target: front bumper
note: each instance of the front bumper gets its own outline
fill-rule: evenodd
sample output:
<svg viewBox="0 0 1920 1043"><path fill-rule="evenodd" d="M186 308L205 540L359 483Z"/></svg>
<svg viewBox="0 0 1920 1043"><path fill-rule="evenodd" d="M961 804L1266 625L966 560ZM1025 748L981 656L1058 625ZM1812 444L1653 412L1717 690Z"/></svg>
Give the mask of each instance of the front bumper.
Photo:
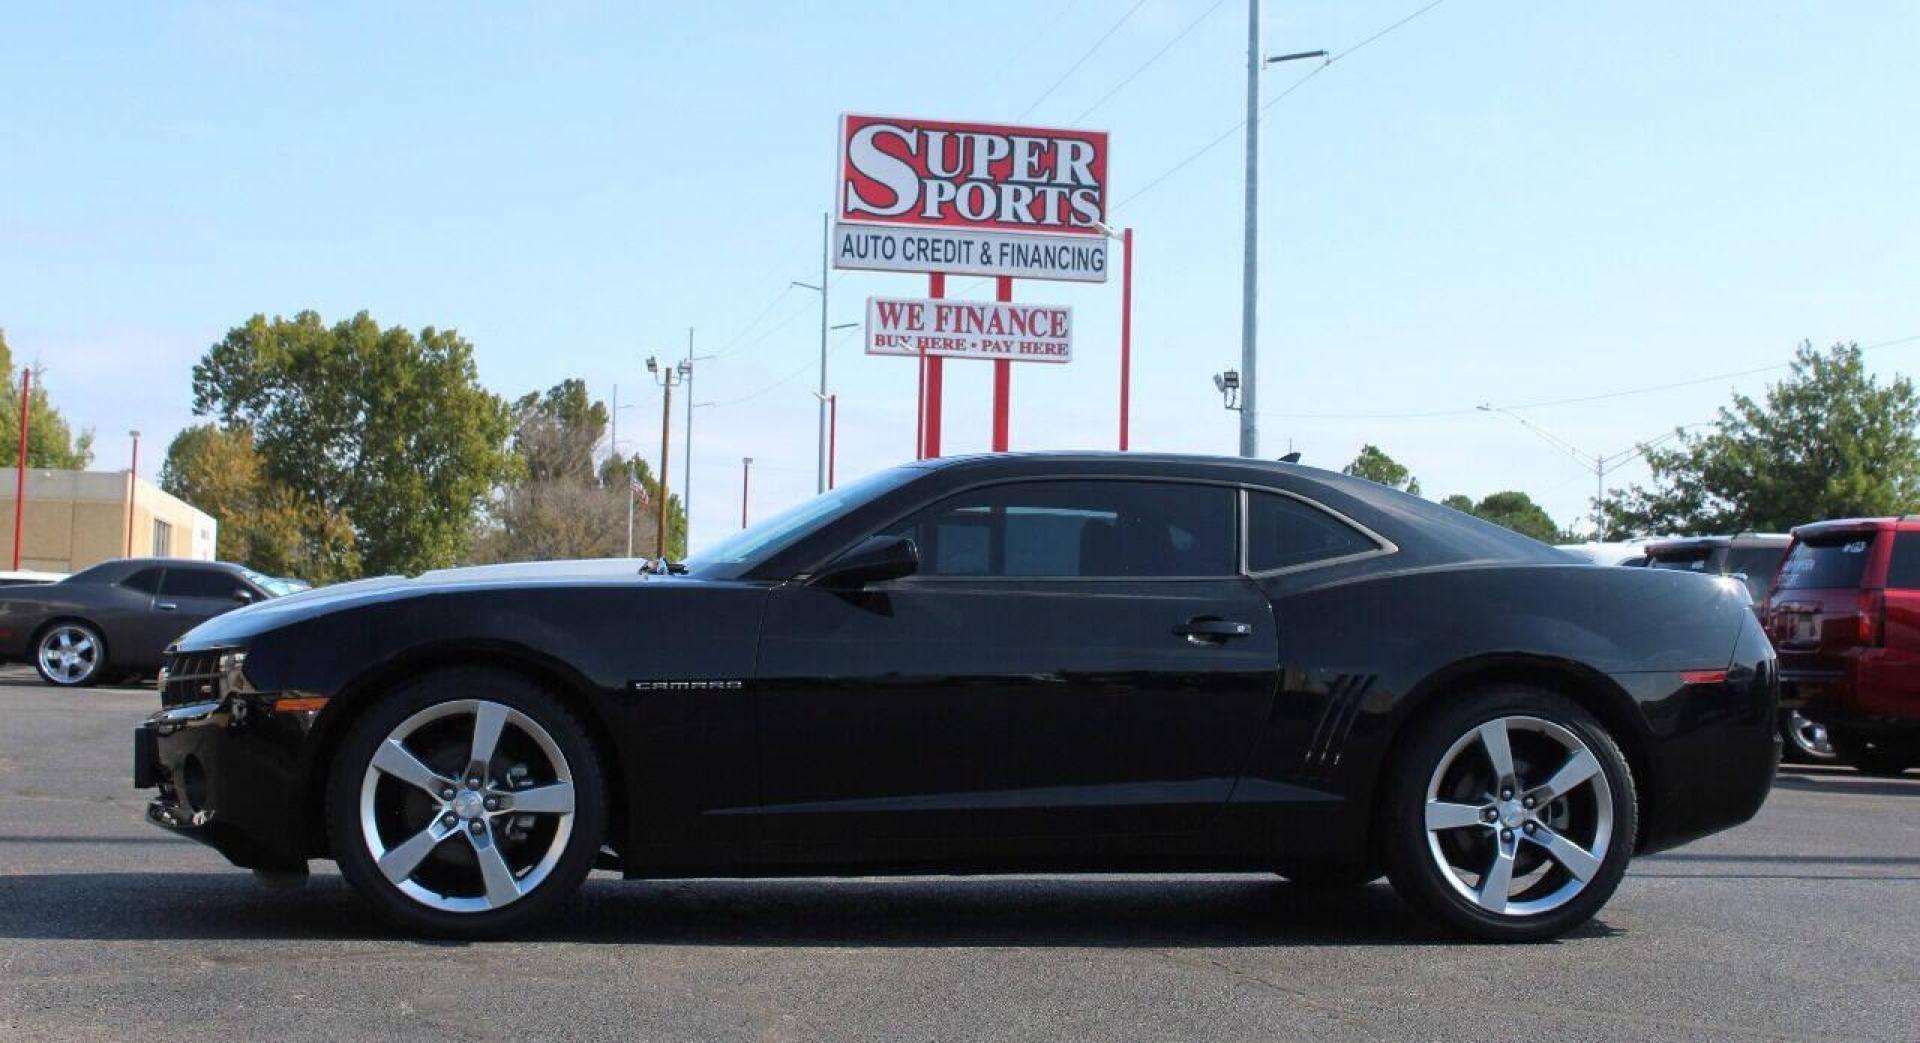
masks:
<svg viewBox="0 0 1920 1043"><path fill-rule="evenodd" d="M220 701L172 707L155 714L137 728L134 739L133 780L136 788L157 788L158 794L147 804L146 819L155 825L212 847L238 867L281 871L303 868L312 842L302 795L305 789L294 750L282 733L290 722L257 716L249 697L236 697Z"/></svg>

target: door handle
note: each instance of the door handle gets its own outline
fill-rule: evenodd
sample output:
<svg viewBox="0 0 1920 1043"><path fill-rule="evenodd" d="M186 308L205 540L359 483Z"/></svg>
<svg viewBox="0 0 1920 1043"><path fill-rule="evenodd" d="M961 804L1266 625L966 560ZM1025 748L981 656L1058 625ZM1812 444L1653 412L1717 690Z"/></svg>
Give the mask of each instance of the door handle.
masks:
<svg viewBox="0 0 1920 1043"><path fill-rule="evenodd" d="M173 602L156 602L154 606L157 610L164 611L173 611L177 609L177 604Z"/></svg>
<svg viewBox="0 0 1920 1043"><path fill-rule="evenodd" d="M1253 627L1247 623L1220 619L1216 617L1197 617L1172 628L1174 635L1185 637L1189 642L1196 644L1217 644L1230 638L1250 636Z"/></svg>

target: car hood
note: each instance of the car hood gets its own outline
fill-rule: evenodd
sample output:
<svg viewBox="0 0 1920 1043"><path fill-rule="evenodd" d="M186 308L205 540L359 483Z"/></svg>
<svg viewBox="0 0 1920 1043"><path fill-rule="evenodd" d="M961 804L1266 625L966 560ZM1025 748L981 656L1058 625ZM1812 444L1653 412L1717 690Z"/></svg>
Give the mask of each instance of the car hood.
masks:
<svg viewBox="0 0 1920 1043"><path fill-rule="evenodd" d="M603 585L608 584L657 584L669 587L704 583L689 576L669 576L650 572L653 563L648 559L618 558L529 562L432 570L414 577L382 576L316 588L263 601L217 616L190 631L178 641L181 647L196 648L230 645L279 626L364 605L447 592L506 587Z"/></svg>

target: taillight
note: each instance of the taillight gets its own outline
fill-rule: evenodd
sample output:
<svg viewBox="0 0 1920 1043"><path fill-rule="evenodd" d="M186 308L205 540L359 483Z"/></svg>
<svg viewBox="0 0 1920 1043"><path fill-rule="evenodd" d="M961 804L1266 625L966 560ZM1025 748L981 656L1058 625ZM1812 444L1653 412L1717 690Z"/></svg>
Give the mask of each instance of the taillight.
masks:
<svg viewBox="0 0 1920 1043"><path fill-rule="evenodd" d="M1880 590L1860 590L1858 597L1857 624L1855 644L1862 647L1880 647L1883 642L1885 610L1884 592Z"/></svg>

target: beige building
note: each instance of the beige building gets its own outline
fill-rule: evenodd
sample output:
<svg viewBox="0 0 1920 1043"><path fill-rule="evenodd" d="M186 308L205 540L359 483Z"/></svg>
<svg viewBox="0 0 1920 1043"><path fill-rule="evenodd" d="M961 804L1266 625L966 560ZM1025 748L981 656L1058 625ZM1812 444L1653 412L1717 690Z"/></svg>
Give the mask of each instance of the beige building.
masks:
<svg viewBox="0 0 1920 1043"><path fill-rule="evenodd" d="M71 573L111 558L148 556L214 559L217 528L214 518L142 479L129 480L129 473L31 469L26 471L20 569ZM0 472L0 568L11 567L14 535L17 468Z"/></svg>

